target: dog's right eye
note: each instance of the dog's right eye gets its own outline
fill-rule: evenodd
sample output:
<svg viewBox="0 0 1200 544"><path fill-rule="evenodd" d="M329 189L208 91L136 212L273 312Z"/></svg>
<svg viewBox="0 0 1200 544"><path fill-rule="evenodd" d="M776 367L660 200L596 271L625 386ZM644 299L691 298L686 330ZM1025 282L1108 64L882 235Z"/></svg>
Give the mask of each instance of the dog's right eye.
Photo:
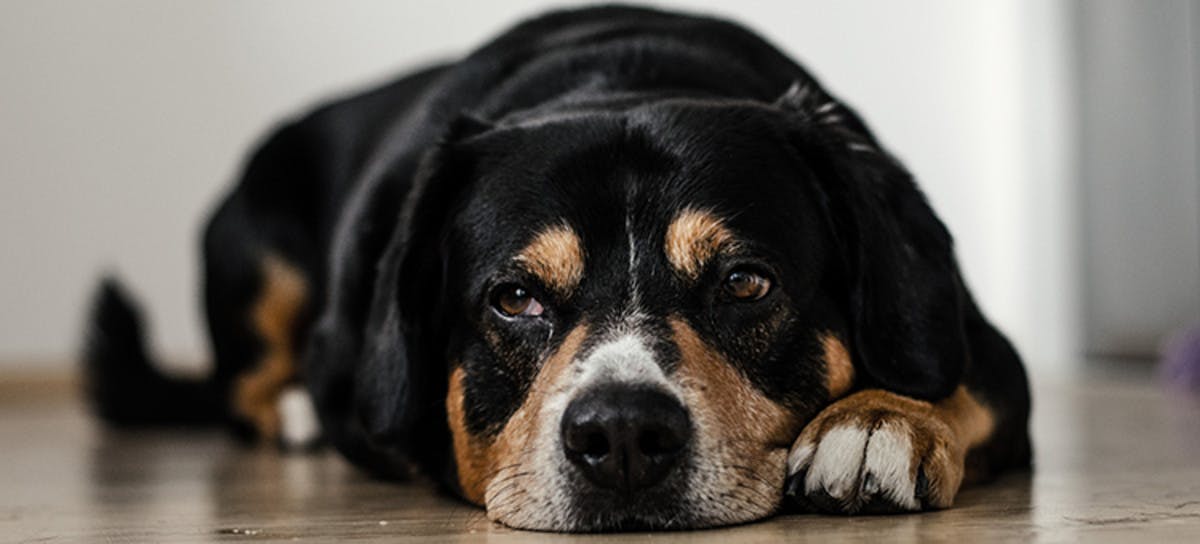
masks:
<svg viewBox="0 0 1200 544"><path fill-rule="evenodd" d="M544 314L544 308L540 302L521 286L513 284L499 286L493 293L492 305L498 312L507 317L536 317Z"/></svg>
<svg viewBox="0 0 1200 544"><path fill-rule="evenodd" d="M771 288L771 282L766 276L750 269L739 268L731 272L723 282L723 287L728 294L736 300L747 301L752 301L764 298Z"/></svg>

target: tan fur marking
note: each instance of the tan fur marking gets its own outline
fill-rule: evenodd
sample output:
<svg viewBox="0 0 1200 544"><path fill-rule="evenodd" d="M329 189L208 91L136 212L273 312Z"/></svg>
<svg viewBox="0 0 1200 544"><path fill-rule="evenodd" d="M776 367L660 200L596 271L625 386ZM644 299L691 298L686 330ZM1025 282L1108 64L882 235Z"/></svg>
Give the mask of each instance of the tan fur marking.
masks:
<svg viewBox="0 0 1200 544"><path fill-rule="evenodd" d="M251 322L263 345L263 352L258 363L235 380L232 400L234 412L254 425L261 439L273 440L278 436L280 423L276 402L285 387L296 375L295 353L293 347L293 333L296 320L307 299L308 283L300 271L276 255L270 253L262 259L262 291L251 311Z"/></svg>
<svg viewBox="0 0 1200 544"><path fill-rule="evenodd" d="M746 449L744 460L763 455L763 451L754 451L756 447L785 450L799 431L799 423L791 412L766 397L718 353L706 344L692 328L679 318L670 318L669 323L674 332L673 336L681 355L677 376L680 384L687 392L697 394L702 398L687 403L692 409L708 411L715 425L713 431L722 434L721 442L735 449Z"/></svg>
<svg viewBox="0 0 1200 544"><path fill-rule="evenodd" d="M563 294L570 294L582 279L584 268L584 252L582 243L579 237L571 227L562 224L549 227L538 234L515 258L528 272L540 278L545 285Z"/></svg>
<svg viewBox="0 0 1200 544"><path fill-rule="evenodd" d="M952 395L936 404L936 411L957 434L968 450L981 444L990 438L995 426L994 416L991 411L982 405L968 390L965 386L959 386Z"/></svg>
<svg viewBox="0 0 1200 544"><path fill-rule="evenodd" d="M843 342L831 333L823 336L822 341L823 346L827 388L830 399L836 399L841 397L849 391L853 384L855 376L854 368L849 354Z"/></svg>
<svg viewBox="0 0 1200 544"><path fill-rule="evenodd" d="M696 279L706 263L714 256L721 252L735 249L737 245L735 238L721 219L711 212L689 208L680 212L668 227L664 246L668 260L678 273L689 279Z"/></svg>
<svg viewBox="0 0 1200 544"><path fill-rule="evenodd" d="M587 325L580 325L571 331L553 354L542 365L521 405L494 440L483 440L473 436L466 430L463 407L463 372L461 366L452 373L446 403L453 440L460 484L467 499L484 507L487 503L486 493L491 480L503 471L517 467L521 462L538 429L538 417L545 399L561 381L560 379L575 358L587 333Z"/></svg>
<svg viewBox="0 0 1200 544"><path fill-rule="evenodd" d="M831 405L819 417L825 427L856 419L860 413L896 412L913 419L927 419L933 417L946 424L954 434L953 438L961 442L967 448L979 445L989 437L994 426L993 415L974 398L964 386L959 386L952 395L934 404L878 389L864 390Z"/></svg>
<svg viewBox="0 0 1200 544"><path fill-rule="evenodd" d="M485 477L491 470L492 463L489 457L491 441L471 435L466 429L464 406L464 372L461 365L454 369L450 377L449 389L446 400L447 416L452 435L456 463L460 484L467 499L479 505L483 505L483 496L486 485Z"/></svg>

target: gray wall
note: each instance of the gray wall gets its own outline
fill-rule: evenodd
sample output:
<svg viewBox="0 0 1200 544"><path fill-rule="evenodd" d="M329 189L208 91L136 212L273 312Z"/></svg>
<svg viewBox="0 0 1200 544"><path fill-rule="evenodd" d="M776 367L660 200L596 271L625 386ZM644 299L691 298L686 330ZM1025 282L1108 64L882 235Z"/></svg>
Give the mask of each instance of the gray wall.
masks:
<svg viewBox="0 0 1200 544"><path fill-rule="evenodd" d="M1192 1L1131 2L1090 0L1077 2L1080 106L1080 163L1084 250L1083 270L1085 343L1089 354L1153 357L1164 335L1181 326L1200 323L1200 174L1197 170L1200 86L1200 8Z"/></svg>

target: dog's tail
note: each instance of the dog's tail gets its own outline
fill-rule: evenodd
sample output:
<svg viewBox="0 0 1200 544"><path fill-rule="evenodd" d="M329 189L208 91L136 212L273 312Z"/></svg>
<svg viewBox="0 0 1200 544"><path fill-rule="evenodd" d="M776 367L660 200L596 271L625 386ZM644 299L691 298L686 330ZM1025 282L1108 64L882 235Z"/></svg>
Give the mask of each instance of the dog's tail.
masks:
<svg viewBox="0 0 1200 544"><path fill-rule="evenodd" d="M185 424L208 424L221 422L225 416L220 388L210 380L173 377L163 373L148 356L140 311L114 278L104 278L97 290L87 325L83 357L85 387L93 410L108 423L119 426L139 426Z"/></svg>

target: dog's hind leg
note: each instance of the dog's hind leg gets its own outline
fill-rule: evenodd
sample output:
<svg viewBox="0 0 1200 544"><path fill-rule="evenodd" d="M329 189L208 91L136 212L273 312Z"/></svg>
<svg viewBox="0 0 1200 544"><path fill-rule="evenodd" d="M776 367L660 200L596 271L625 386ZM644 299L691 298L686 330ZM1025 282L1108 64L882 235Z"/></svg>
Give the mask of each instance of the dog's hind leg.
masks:
<svg viewBox="0 0 1200 544"><path fill-rule="evenodd" d="M299 360L309 326L321 296L316 237L312 227L322 220L311 208L320 198L319 183L307 177L320 169L303 167L294 129L285 129L269 140L253 157L240 184L220 205L210 220L204 237L205 303L215 362L213 378L223 392L225 409L237 435L245 439L272 442L280 440L283 427L278 410L286 388L302 383Z"/></svg>
<svg viewBox="0 0 1200 544"><path fill-rule="evenodd" d="M305 413L295 394L284 399L284 392L290 387L300 388L301 374L298 361L312 314L311 304L317 295L310 269L299 260L285 253L281 244L269 242L267 234L275 229L262 224L270 219L243 210L239 195L234 194L212 220L206 240L206 305L215 358L214 378L225 393L224 405L235 430L242 438L271 442L283 440L288 446L305 446L315 438L315 430L284 437L284 428L297 428L295 422L288 427L282 419L280 405L293 406L292 412Z"/></svg>
<svg viewBox="0 0 1200 544"><path fill-rule="evenodd" d="M296 382L298 376L296 331L309 296L308 282L301 271L276 254L266 254L261 261L261 289L250 310L250 323L261 347L255 363L234 379L231 398L231 406L235 415L253 426L260 438L267 440L284 439L281 409L285 389ZM291 445L301 445L312 437L289 433L287 442Z"/></svg>

